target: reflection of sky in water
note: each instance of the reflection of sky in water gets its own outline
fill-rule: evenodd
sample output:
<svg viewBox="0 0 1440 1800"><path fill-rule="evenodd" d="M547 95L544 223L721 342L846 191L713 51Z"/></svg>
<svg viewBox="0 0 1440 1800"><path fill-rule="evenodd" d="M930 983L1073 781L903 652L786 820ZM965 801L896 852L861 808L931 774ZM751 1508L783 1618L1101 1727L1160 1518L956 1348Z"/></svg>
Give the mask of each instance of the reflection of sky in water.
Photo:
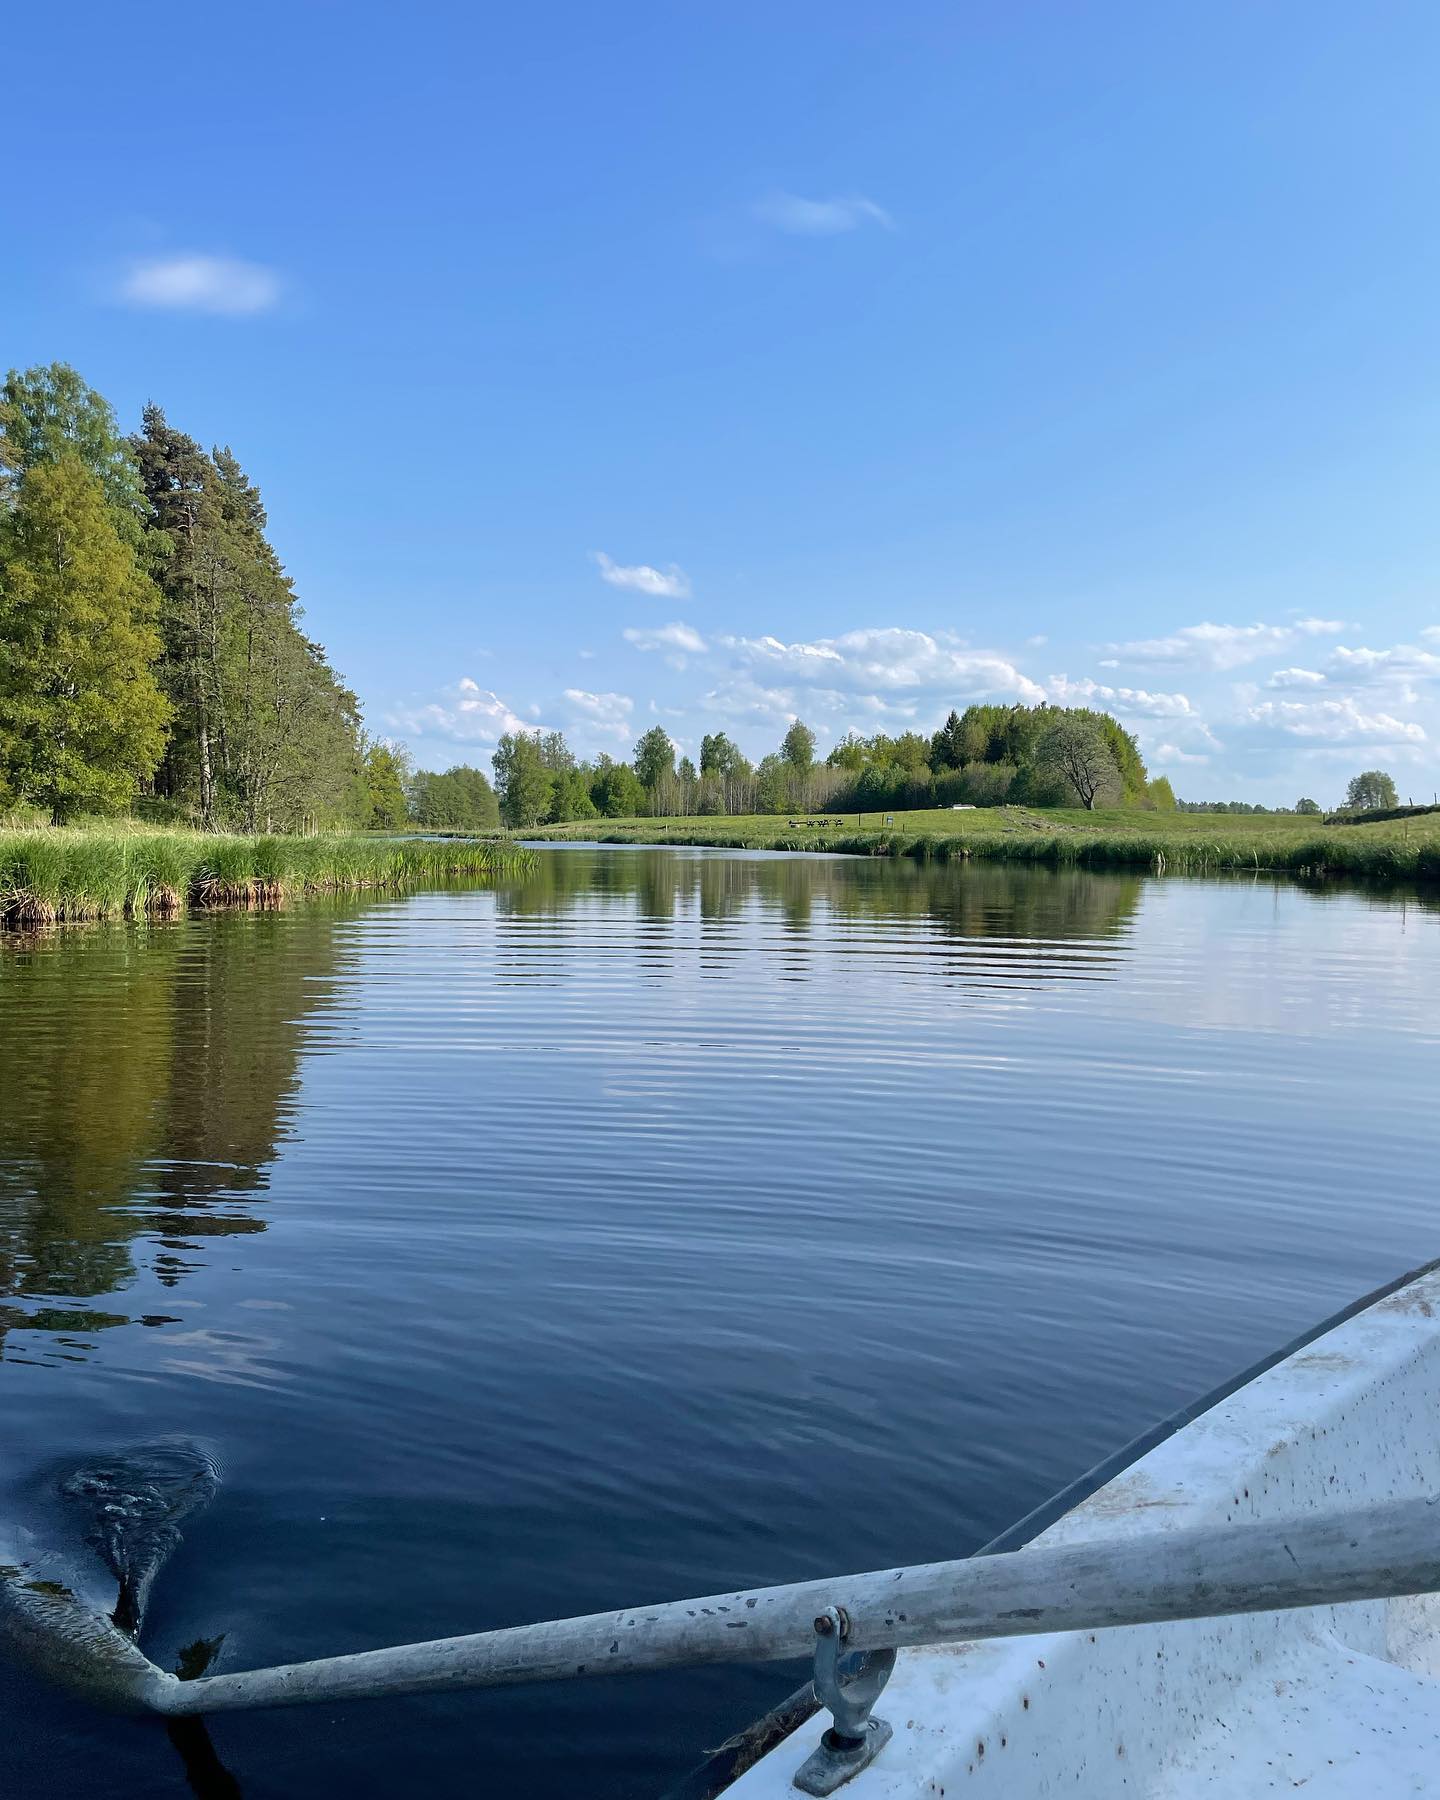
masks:
<svg viewBox="0 0 1440 1800"><path fill-rule="evenodd" d="M18 1479L58 1451L185 1431L208 1445L225 1473L220 1496L163 1591L156 1654L225 1631L233 1667L753 1581L956 1553L989 1535L1131 1433L1375 1283L1440 1250L1432 1214L1440 912L1406 900L1269 885L863 861L574 850L546 853L532 877L500 887L60 934L0 954L0 1308L9 1470ZM267 1793L452 1791L482 1721L498 1791L566 1794L583 1765L597 1795L650 1792L777 1691L775 1678L732 1671L697 1681L424 1705L412 1731L358 1712L227 1725L230 1761ZM161 1752L27 1695L63 1755L55 1791L164 1792ZM816 1470L844 1459L844 1503L816 1507ZM24 1793L23 1751L11 1747L0 1767Z"/></svg>

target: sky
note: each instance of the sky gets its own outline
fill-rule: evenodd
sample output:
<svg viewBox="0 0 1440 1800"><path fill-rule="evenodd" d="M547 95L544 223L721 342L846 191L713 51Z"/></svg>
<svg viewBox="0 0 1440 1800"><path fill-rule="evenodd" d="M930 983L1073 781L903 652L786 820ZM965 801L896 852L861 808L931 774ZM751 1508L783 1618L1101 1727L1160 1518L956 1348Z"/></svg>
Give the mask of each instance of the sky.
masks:
<svg viewBox="0 0 1440 1800"><path fill-rule="evenodd" d="M847 731L930 730L971 700L1056 700L1114 711L1183 797L1337 803L1351 773L1382 766L1418 801L1440 789L1440 238L1440 11L1432 1L1216 0L1194 7L1070 0L462 5L287 0L172 14L78 1L9 18L0 363L72 362L133 427L147 398L203 443L230 444L261 488L311 630L361 698L370 729L406 741L423 767L487 762L500 731L541 725L619 757L656 721L693 757L703 732L725 730L756 757L802 716L825 749Z"/></svg>

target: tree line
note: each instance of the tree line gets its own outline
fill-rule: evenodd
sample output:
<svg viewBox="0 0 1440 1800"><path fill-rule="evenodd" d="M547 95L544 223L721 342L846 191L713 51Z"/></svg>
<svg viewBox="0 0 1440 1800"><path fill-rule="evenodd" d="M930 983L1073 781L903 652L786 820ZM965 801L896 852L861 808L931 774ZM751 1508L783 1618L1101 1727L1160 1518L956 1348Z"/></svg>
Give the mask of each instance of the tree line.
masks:
<svg viewBox="0 0 1440 1800"><path fill-rule="evenodd" d="M263 497L228 446L205 450L150 403L135 433L123 434L108 402L66 364L11 371L0 389L0 809L40 811L57 821L134 806L166 821L257 831L376 823L375 785L385 786L387 752L365 734L357 699L304 628L296 591L269 539Z"/></svg>
<svg viewBox="0 0 1440 1800"><path fill-rule="evenodd" d="M935 734L849 734L820 762L814 733L802 720L792 721L778 747L753 765L724 731L703 736L698 763L682 755L661 726L642 734L628 764L603 755L586 762L576 758L559 732L513 733L501 738L493 759L498 808L505 823L517 827L609 817L780 814L828 809L861 812L957 805L991 806L1010 801L1035 806L1174 808L1176 801L1167 779L1149 779L1135 738L1107 714L1049 706L977 705L955 712Z"/></svg>
<svg viewBox="0 0 1440 1800"><path fill-rule="evenodd" d="M133 807L165 821L255 832L338 825L378 828L484 829L606 817L889 810L1003 804L1174 808L1169 781L1149 778L1135 738L1107 713L1045 705L970 705L932 734L849 734L819 761L813 731L795 719L776 748L753 765L723 730L703 736L697 765L656 725L640 736L630 760L576 758L560 732L507 733L493 753L494 782L471 766L416 772L403 748L368 736L357 699L306 630L294 586L270 541L263 497L228 445L204 448L149 403L135 433L123 433L108 402L65 364L9 372L0 395L0 812L37 811L56 821ZM1371 770L1353 780L1346 805L1358 811L1396 805L1394 781Z"/></svg>
<svg viewBox="0 0 1440 1800"><path fill-rule="evenodd" d="M1368 770L1350 779L1340 810L1359 813L1395 809L1400 804L1393 776L1382 770ZM1267 807L1261 804L1239 801L1177 801L1179 811L1197 813L1219 813L1237 815L1319 815L1324 810L1313 797L1300 797L1293 807Z"/></svg>

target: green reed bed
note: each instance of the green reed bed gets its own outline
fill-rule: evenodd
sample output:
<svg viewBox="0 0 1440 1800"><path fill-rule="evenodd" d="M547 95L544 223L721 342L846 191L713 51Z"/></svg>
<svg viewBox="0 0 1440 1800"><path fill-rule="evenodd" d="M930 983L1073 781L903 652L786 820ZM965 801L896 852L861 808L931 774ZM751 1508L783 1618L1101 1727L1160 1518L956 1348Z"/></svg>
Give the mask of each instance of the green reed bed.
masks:
<svg viewBox="0 0 1440 1800"><path fill-rule="evenodd" d="M271 905L302 895L389 888L412 888L459 876L488 875L524 866L531 854L509 843L459 839L435 842L354 835L303 837L234 835L74 828L0 831L0 925L25 926L75 920L171 913L188 906Z"/></svg>
<svg viewBox="0 0 1440 1800"><path fill-rule="evenodd" d="M1051 814L1008 807L967 813L930 812L898 815L894 828L789 825L786 820L760 817L718 819L609 821L540 830L537 837L587 837L610 843L644 843L906 857L923 861L979 860L1097 869L1144 869L1161 873L1285 872L1311 876L1349 876L1401 882L1440 882L1440 819L1326 827L1289 817L1192 815L1113 815Z"/></svg>

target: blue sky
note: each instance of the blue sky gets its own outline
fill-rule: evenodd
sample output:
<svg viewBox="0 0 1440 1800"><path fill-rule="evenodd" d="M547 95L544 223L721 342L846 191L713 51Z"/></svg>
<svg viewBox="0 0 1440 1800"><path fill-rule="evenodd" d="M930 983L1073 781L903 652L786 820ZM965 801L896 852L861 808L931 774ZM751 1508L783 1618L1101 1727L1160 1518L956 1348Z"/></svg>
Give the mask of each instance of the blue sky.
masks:
<svg viewBox="0 0 1440 1800"><path fill-rule="evenodd" d="M133 422L147 397L203 442L229 442L260 484L313 631L360 694L372 728L405 738L426 766L487 760L497 732L516 722L562 727L580 749L624 753L657 718L692 753L703 730L726 729L758 755L798 712L826 744L846 730L929 728L970 699L1071 698L1116 710L1183 795L1333 802L1354 770L1379 764L1418 799L1440 786L1439 306L1440 12L1433 4L928 4L397 6L294 3L149 14L76 0L62 22L35 7L7 22L4 362L72 361Z"/></svg>

